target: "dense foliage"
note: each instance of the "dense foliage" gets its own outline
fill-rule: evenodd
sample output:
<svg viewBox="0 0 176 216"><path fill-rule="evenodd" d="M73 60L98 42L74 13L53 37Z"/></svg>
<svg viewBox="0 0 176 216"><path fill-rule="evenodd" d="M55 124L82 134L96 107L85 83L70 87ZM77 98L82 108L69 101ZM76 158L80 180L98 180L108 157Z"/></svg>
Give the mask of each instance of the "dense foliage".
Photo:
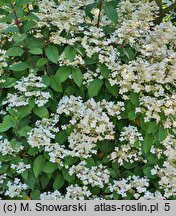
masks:
<svg viewBox="0 0 176 216"><path fill-rule="evenodd" d="M0 193L2 199L175 199L176 195L176 95L176 39L175 14L169 12L174 10L176 4L168 0L165 4L161 1L135 0L104 0L97 1L85 0L0 0L0 7L0 162Z"/></svg>

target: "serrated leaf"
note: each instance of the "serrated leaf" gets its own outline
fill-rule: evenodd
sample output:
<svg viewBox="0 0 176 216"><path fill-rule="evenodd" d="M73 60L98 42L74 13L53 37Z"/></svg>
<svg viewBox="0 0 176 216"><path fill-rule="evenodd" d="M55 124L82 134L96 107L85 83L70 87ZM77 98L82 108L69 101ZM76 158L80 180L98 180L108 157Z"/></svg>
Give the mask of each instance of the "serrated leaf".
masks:
<svg viewBox="0 0 176 216"><path fill-rule="evenodd" d="M91 98L98 95L99 92L103 84L103 81L97 78L95 79L89 84L88 88L88 92L89 98Z"/></svg>
<svg viewBox="0 0 176 216"><path fill-rule="evenodd" d="M56 64L58 63L59 55L57 47L53 45L51 45L47 47L45 51L46 53L46 55L48 59Z"/></svg>
<svg viewBox="0 0 176 216"><path fill-rule="evenodd" d="M30 53L36 55L42 54L43 52L41 48L33 48L29 50Z"/></svg>
<svg viewBox="0 0 176 216"><path fill-rule="evenodd" d="M48 161L44 163L46 164L43 165L43 170L42 171L48 174L51 173L53 173L57 168L57 164L52 163Z"/></svg>
<svg viewBox="0 0 176 216"><path fill-rule="evenodd" d="M143 142L143 150L146 155L150 150L153 144L154 140L153 136L151 135L146 135Z"/></svg>
<svg viewBox="0 0 176 216"><path fill-rule="evenodd" d="M54 190L58 190L64 185L65 181L62 175L63 174L58 174L60 175L57 175L55 179L53 184L53 188Z"/></svg>
<svg viewBox="0 0 176 216"><path fill-rule="evenodd" d="M35 105L35 104L34 100L29 100L29 104L26 106L19 107L17 108L18 112L17 115L18 113L18 120L20 120L29 114L32 110Z"/></svg>
<svg viewBox="0 0 176 216"><path fill-rule="evenodd" d="M15 34L11 37L13 37L14 41L19 42L20 42L26 39L27 35L28 34L25 33L21 34Z"/></svg>
<svg viewBox="0 0 176 216"><path fill-rule="evenodd" d="M27 21L24 25L24 31L26 32L34 28L35 26L36 28L36 24L37 25L35 21Z"/></svg>
<svg viewBox="0 0 176 216"><path fill-rule="evenodd" d="M147 166L143 168L143 171L144 175L151 179L155 179L156 177L155 176L151 174L151 171L153 168L149 166Z"/></svg>
<svg viewBox="0 0 176 216"><path fill-rule="evenodd" d="M10 67L10 69L17 72L18 71L23 71L29 68L29 65L27 63L21 62L16 64L15 64Z"/></svg>
<svg viewBox="0 0 176 216"><path fill-rule="evenodd" d="M67 165L71 165L75 164L78 160L78 159L79 158L75 157L68 156L64 158L64 164Z"/></svg>
<svg viewBox="0 0 176 216"><path fill-rule="evenodd" d="M73 61L76 55L76 50L73 48L75 47L67 46L64 50L65 55L67 59L71 62Z"/></svg>
<svg viewBox="0 0 176 216"><path fill-rule="evenodd" d="M98 67L100 67L100 71L102 76L106 79L108 79L110 71L104 64L102 64Z"/></svg>
<svg viewBox="0 0 176 216"><path fill-rule="evenodd" d="M51 81L50 85L52 89L53 89L58 92L62 92L62 86L59 78L55 75L54 75L50 77Z"/></svg>
<svg viewBox="0 0 176 216"><path fill-rule="evenodd" d="M44 89L45 88L48 88L49 84L50 86L51 81L49 76L45 75L42 76L42 81L45 85Z"/></svg>
<svg viewBox="0 0 176 216"><path fill-rule="evenodd" d="M158 128L158 126L156 122L154 121L150 121L152 122L149 122L147 129L146 127L146 132L149 134L153 133L154 134L157 132Z"/></svg>
<svg viewBox="0 0 176 216"><path fill-rule="evenodd" d="M20 47L12 47L8 49L6 53L7 56L13 56L13 57L17 56L21 56L24 52L24 50Z"/></svg>
<svg viewBox="0 0 176 216"><path fill-rule="evenodd" d="M66 181L70 183L76 182L75 181L75 174L71 175L69 175L68 170L64 168L63 167L62 172L63 176Z"/></svg>
<svg viewBox="0 0 176 216"><path fill-rule="evenodd" d="M38 60L37 63L37 67L41 67L48 63L48 59L46 58L42 58Z"/></svg>
<svg viewBox="0 0 176 216"><path fill-rule="evenodd" d="M33 172L35 177L37 178L39 174L40 174L43 169L43 165L46 159L45 158L43 155L40 155L36 158L35 159L33 165Z"/></svg>
<svg viewBox="0 0 176 216"><path fill-rule="evenodd" d="M41 194L39 190L33 190L32 192L31 190L30 196L32 199L33 200L39 200L40 194Z"/></svg>
<svg viewBox="0 0 176 216"><path fill-rule="evenodd" d="M30 126L25 126L19 130L18 133L20 137L28 137L27 133L32 129Z"/></svg>
<svg viewBox="0 0 176 216"><path fill-rule="evenodd" d="M5 132L6 131L15 125L15 121L12 116L8 115L7 114L4 118L2 123L0 123L0 132Z"/></svg>
<svg viewBox="0 0 176 216"><path fill-rule="evenodd" d="M117 24L118 20L118 15L115 9L112 5L111 2L107 2L104 9L105 11L106 16L115 24Z"/></svg>
<svg viewBox="0 0 176 216"><path fill-rule="evenodd" d="M118 86L116 85L111 86L111 85L107 79L105 82L106 88L107 88L109 93L116 97L118 96Z"/></svg>
<svg viewBox="0 0 176 216"><path fill-rule="evenodd" d="M45 189L49 182L50 181L50 177L48 177L48 175L46 173L42 173L40 177L40 180L42 188Z"/></svg>
<svg viewBox="0 0 176 216"><path fill-rule="evenodd" d="M35 107L33 110L34 113L41 118L48 118L49 117L49 113L46 107L42 106L44 107Z"/></svg>
<svg viewBox="0 0 176 216"><path fill-rule="evenodd" d="M166 139L167 135L167 130L168 129L164 128L165 127L161 125L159 128L158 135L158 137L160 141L161 142Z"/></svg>
<svg viewBox="0 0 176 216"><path fill-rule="evenodd" d="M82 84L83 79L83 75L80 69L78 68L74 69L72 69L72 76L74 81L79 88Z"/></svg>
<svg viewBox="0 0 176 216"><path fill-rule="evenodd" d="M137 106L138 104L139 106L139 95L136 93L131 92L129 96L129 98L132 104Z"/></svg>
<svg viewBox="0 0 176 216"><path fill-rule="evenodd" d="M71 73L71 68L70 68L66 66L62 66L64 67L60 67L57 71L55 75L59 78L61 83L67 80L69 76Z"/></svg>

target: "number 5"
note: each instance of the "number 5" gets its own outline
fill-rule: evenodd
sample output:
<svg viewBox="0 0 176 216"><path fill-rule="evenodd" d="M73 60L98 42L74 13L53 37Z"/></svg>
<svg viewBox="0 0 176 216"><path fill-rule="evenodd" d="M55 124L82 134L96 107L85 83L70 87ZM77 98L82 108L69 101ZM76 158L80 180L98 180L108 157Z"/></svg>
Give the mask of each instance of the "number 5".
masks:
<svg viewBox="0 0 176 216"><path fill-rule="evenodd" d="M169 211L170 209L170 203L165 203L164 211L165 209L165 211Z"/></svg>

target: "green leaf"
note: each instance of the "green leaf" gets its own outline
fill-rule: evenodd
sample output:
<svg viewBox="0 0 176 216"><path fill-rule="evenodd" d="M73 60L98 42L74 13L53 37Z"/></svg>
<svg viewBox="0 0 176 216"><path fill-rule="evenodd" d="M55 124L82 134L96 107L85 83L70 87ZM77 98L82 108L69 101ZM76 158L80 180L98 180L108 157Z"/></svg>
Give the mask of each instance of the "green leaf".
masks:
<svg viewBox="0 0 176 216"><path fill-rule="evenodd" d="M74 47L68 46L64 49L64 52L67 59L71 62L73 61L76 55L76 51Z"/></svg>
<svg viewBox="0 0 176 216"><path fill-rule="evenodd" d="M16 122L15 121L12 117L13 116L8 115L7 114L4 118L2 123L0 123L0 132L4 132L8 130L9 128L14 127Z"/></svg>
<svg viewBox="0 0 176 216"><path fill-rule="evenodd" d="M53 188L54 190L58 190L64 185L65 181L62 175L63 174L58 174L60 175L57 175L55 179L53 184Z"/></svg>
<svg viewBox="0 0 176 216"><path fill-rule="evenodd" d="M103 81L97 78L95 79L89 84L88 88L88 92L89 98L91 98L98 95L99 92L103 84Z"/></svg>
<svg viewBox="0 0 176 216"><path fill-rule="evenodd" d="M94 159L90 157L85 160L87 165L90 167L95 166L96 165Z"/></svg>
<svg viewBox="0 0 176 216"><path fill-rule="evenodd" d="M112 5L111 2L107 2L104 9L105 11L106 16L115 24L117 24L118 20L118 15L115 9Z"/></svg>
<svg viewBox="0 0 176 216"><path fill-rule="evenodd" d="M48 59L46 58L40 58L37 62L37 67L41 67L48 63Z"/></svg>
<svg viewBox="0 0 176 216"><path fill-rule="evenodd" d="M57 71L55 75L59 78L61 83L67 80L69 76L71 73L71 68L70 68L66 66L62 66L64 67L60 67Z"/></svg>
<svg viewBox="0 0 176 216"><path fill-rule="evenodd" d="M107 65L101 64L100 67L100 71L102 76L106 79L108 79L110 71L106 66Z"/></svg>
<svg viewBox="0 0 176 216"><path fill-rule="evenodd" d="M25 170L25 171L21 173L21 175L23 178L23 179L27 180L29 172L28 174L28 170Z"/></svg>
<svg viewBox="0 0 176 216"><path fill-rule="evenodd" d="M32 192L31 190L30 196L32 199L33 200L39 200L40 194L41 194L39 190L33 190Z"/></svg>
<svg viewBox="0 0 176 216"><path fill-rule="evenodd" d="M135 59L135 53L132 49L131 47L125 47L124 49L123 47L123 52L127 58L131 61Z"/></svg>
<svg viewBox="0 0 176 216"><path fill-rule="evenodd" d="M27 134L32 128L31 127L27 125L27 126L22 127L18 132L19 136L22 137L28 137L28 134Z"/></svg>
<svg viewBox="0 0 176 216"><path fill-rule="evenodd" d="M136 115L134 110L132 110L129 112L128 112L127 116L128 114L128 119L131 120L131 121L136 119Z"/></svg>
<svg viewBox="0 0 176 216"><path fill-rule="evenodd" d="M49 117L49 113L46 107L44 106L42 107L35 107L33 110L34 113L41 118L48 118Z"/></svg>
<svg viewBox="0 0 176 216"><path fill-rule="evenodd" d="M67 131L60 131L60 132L56 134L56 139L55 137L56 142L57 142L61 145L65 143L67 141L68 137L67 133L65 132Z"/></svg>
<svg viewBox="0 0 176 216"><path fill-rule="evenodd" d="M37 25L35 21L27 21L24 26L24 31L26 32L34 28L35 26L36 28L36 24Z"/></svg>
<svg viewBox="0 0 176 216"><path fill-rule="evenodd" d="M42 54L43 52L41 48L33 48L29 50L30 53L36 55Z"/></svg>
<svg viewBox="0 0 176 216"><path fill-rule="evenodd" d="M100 142L100 143L99 147L100 145L100 150L105 153L109 153L113 150L114 146L113 144L105 140L105 141Z"/></svg>
<svg viewBox="0 0 176 216"><path fill-rule="evenodd" d="M52 75L51 77L50 75L51 83L50 84L51 88L58 92L62 92L62 86L60 80L56 75Z"/></svg>
<svg viewBox="0 0 176 216"><path fill-rule="evenodd" d="M25 33L21 34L15 34L11 37L13 38L16 43L17 41L17 43L25 40L27 36L27 34Z"/></svg>
<svg viewBox="0 0 176 216"><path fill-rule="evenodd" d="M147 129L146 127L146 132L149 134L153 134L151 133L155 134L157 132L158 128L158 126L156 122L154 121L150 121L152 122L149 122Z"/></svg>
<svg viewBox="0 0 176 216"><path fill-rule="evenodd" d="M21 6L27 4L34 2L34 0L16 0L16 4L17 6Z"/></svg>
<svg viewBox="0 0 176 216"><path fill-rule="evenodd" d="M91 193L94 195L98 195L100 192L100 188L96 186L92 188Z"/></svg>
<svg viewBox="0 0 176 216"><path fill-rule="evenodd" d="M43 40L38 38L34 38L32 37L28 42L28 47L29 49L38 48L44 48L45 45Z"/></svg>
<svg viewBox="0 0 176 216"><path fill-rule="evenodd" d="M136 93L131 92L129 96L129 98L132 104L138 106L139 104L139 95Z"/></svg>
<svg viewBox="0 0 176 216"><path fill-rule="evenodd" d="M53 45L51 45L47 47L45 51L46 53L47 58L51 61L56 64L58 63L59 55L57 47Z"/></svg>
<svg viewBox="0 0 176 216"><path fill-rule="evenodd" d="M24 52L24 50L20 47L12 47L8 49L6 53L7 56L13 56L13 57L17 56L21 56Z"/></svg>
<svg viewBox="0 0 176 216"><path fill-rule="evenodd" d="M36 158L35 159L33 165L33 172L35 177L37 178L39 174L40 174L43 169L43 165L46 159L45 158L43 155L40 155Z"/></svg>
<svg viewBox="0 0 176 216"><path fill-rule="evenodd" d="M42 171L48 174L51 173L53 173L57 168L57 164L52 163L48 161L46 162L45 162L43 166L43 170Z"/></svg>
<svg viewBox="0 0 176 216"><path fill-rule="evenodd" d="M144 175L151 179L155 179L156 177L155 176L151 174L151 171L153 168L147 165L147 166L143 168L143 171Z"/></svg>
<svg viewBox="0 0 176 216"><path fill-rule="evenodd" d="M45 189L48 184L50 180L50 179L46 173L42 173L40 177L40 180L42 188Z"/></svg>
<svg viewBox="0 0 176 216"><path fill-rule="evenodd" d="M143 142L143 150L146 155L150 150L153 144L154 140L153 136L151 135L146 135Z"/></svg>
<svg viewBox="0 0 176 216"><path fill-rule="evenodd" d="M83 76L81 70L78 68L74 69L72 69L72 76L74 81L79 88L82 84L83 78Z"/></svg>
<svg viewBox="0 0 176 216"><path fill-rule="evenodd" d="M108 88L109 93L116 97L118 96L118 90L119 90L117 85L113 85L112 87L108 80L106 80L105 83L107 90Z"/></svg>
<svg viewBox="0 0 176 216"><path fill-rule="evenodd" d="M78 159L79 158L75 157L68 156L64 158L64 164L67 165L71 165L75 164L78 160Z"/></svg>
<svg viewBox="0 0 176 216"><path fill-rule="evenodd" d="M32 110L35 105L34 100L29 100L29 104L26 106L19 107L17 108L18 112L17 114L18 116L18 120L20 120L28 115Z"/></svg>
<svg viewBox="0 0 176 216"><path fill-rule="evenodd" d="M46 75L43 75L42 77L42 81L45 85L44 89L45 88L48 88L51 82L50 77Z"/></svg>
<svg viewBox="0 0 176 216"><path fill-rule="evenodd" d="M15 64L10 67L11 70L16 71L23 71L29 68L29 65L23 62L21 62L16 64Z"/></svg>
<svg viewBox="0 0 176 216"><path fill-rule="evenodd" d="M75 175L74 174L70 176L67 169L63 168L62 171L63 176L66 181L70 183L76 182L75 181Z"/></svg>
<svg viewBox="0 0 176 216"><path fill-rule="evenodd" d="M34 175L29 173L28 177L25 181L25 182L28 186L30 188L33 190L34 190L35 183L36 183Z"/></svg>
<svg viewBox="0 0 176 216"><path fill-rule="evenodd" d="M165 126L161 125L159 128L158 135L158 137L160 141L161 142L166 139L168 132L167 134L167 129L163 127Z"/></svg>

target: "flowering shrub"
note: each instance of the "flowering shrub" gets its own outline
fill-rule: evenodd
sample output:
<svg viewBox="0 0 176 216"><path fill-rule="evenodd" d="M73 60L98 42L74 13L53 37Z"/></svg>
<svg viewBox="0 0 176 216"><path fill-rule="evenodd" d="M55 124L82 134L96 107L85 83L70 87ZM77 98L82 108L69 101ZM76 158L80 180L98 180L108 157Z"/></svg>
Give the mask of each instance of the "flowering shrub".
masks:
<svg viewBox="0 0 176 216"><path fill-rule="evenodd" d="M175 4L168 0L162 9L159 1L137 0L104 0L97 1L85 0L1 0L0 5L0 159L0 189L1 199L139 199L176 199L176 193L176 86L176 28L174 24L174 15L168 14L168 9L174 9ZM163 19L166 14L165 22L158 22ZM161 17L159 11L163 10Z"/></svg>

